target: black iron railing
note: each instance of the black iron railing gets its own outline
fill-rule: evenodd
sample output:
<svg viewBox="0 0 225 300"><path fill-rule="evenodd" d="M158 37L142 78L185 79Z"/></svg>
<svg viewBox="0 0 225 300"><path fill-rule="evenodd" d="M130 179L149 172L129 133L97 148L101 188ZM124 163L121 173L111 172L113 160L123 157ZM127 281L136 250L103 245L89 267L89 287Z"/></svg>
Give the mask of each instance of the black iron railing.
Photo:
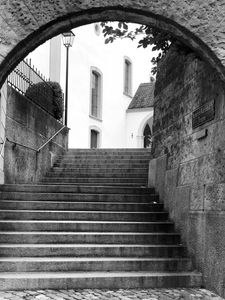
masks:
<svg viewBox="0 0 225 300"><path fill-rule="evenodd" d="M24 95L39 106L50 114L53 115L52 111L54 110L52 101L53 95L53 91L52 87L48 84L47 79L31 65L31 60L22 60L17 66L11 73L8 77L7 81L10 86L17 90L20 94ZM31 92L31 87L35 85L35 89L34 86Z"/></svg>

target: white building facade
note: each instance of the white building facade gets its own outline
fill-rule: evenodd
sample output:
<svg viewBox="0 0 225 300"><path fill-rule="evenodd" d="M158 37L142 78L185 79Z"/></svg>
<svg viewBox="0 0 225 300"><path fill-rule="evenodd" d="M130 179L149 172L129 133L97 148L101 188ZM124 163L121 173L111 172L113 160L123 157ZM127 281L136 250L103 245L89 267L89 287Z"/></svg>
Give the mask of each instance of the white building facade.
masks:
<svg viewBox="0 0 225 300"><path fill-rule="evenodd" d="M92 147L109 148L139 148L144 146L143 133L146 124L151 124L151 119L153 115L153 107L144 107L133 109L128 108L138 87L141 83L150 81L151 59L151 49L146 49L138 48L136 43L126 39L120 40L116 40L114 43L105 45L103 36L99 24L93 24L73 29L75 36L73 47L69 49L68 116L68 126L70 129L69 148L88 148ZM34 64L38 65L42 72L53 81L59 81L63 89L65 86L66 50L61 41L61 35L46 43L29 55ZM38 60L38 52L43 54L44 48L49 54Z"/></svg>

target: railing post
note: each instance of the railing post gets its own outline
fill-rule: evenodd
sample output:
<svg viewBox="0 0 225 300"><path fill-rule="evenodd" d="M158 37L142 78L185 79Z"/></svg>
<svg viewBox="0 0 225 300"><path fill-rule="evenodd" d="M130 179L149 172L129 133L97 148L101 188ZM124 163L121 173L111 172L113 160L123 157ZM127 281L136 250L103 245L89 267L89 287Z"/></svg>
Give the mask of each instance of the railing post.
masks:
<svg viewBox="0 0 225 300"><path fill-rule="evenodd" d="M29 72L29 77L28 88L30 86L31 80L31 58L29 61L29 67L30 65Z"/></svg>

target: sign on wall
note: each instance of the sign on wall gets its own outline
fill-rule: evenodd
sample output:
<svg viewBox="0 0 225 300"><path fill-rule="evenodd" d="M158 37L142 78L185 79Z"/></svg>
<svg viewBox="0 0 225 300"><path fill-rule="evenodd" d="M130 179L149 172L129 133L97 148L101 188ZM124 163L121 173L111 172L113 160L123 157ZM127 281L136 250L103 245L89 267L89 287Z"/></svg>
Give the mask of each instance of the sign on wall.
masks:
<svg viewBox="0 0 225 300"><path fill-rule="evenodd" d="M214 119L215 115L215 101L213 100L211 101L210 101L201 106L192 113L192 128L194 129Z"/></svg>

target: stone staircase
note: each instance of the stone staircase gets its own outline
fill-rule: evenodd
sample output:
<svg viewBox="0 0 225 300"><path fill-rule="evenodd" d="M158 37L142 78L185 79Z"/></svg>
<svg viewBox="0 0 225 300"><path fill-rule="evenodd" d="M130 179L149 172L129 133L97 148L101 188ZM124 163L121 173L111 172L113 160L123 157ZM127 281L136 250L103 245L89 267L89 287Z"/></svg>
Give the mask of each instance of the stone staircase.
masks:
<svg viewBox="0 0 225 300"><path fill-rule="evenodd" d="M77 150L70 149L63 158L62 156L40 184L32 185L0 185L0 290L36 289L105 288L113 289L120 288L182 287L195 287L201 285L201 274L195 271L178 234L174 230L174 225L169 219L168 213L164 209L153 189L146 188L150 153L145 149Z"/></svg>

